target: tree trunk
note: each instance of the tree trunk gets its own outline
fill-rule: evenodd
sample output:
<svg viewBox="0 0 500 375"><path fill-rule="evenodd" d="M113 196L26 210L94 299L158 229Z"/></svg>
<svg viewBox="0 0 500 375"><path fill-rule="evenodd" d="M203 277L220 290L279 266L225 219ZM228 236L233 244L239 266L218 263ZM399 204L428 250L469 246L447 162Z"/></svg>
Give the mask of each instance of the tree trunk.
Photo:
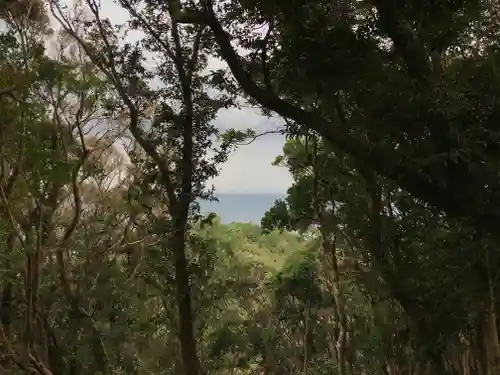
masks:
<svg viewBox="0 0 500 375"><path fill-rule="evenodd" d="M498 335L495 292L493 282L491 275L491 268L489 262L489 251L487 248L486 253L486 265L488 281L488 302L487 313L485 321L485 327L484 331L485 335L485 341L487 361L487 373L490 375L495 375L500 374L500 341Z"/></svg>
<svg viewBox="0 0 500 375"><path fill-rule="evenodd" d="M325 230L322 234L324 251L327 256L331 257L331 271L333 295L338 317L338 335L336 345L338 375L346 375L346 365L347 343L347 318L345 310L345 301L340 284L340 278L338 266L337 249L335 236L331 240Z"/></svg>
<svg viewBox="0 0 500 375"><path fill-rule="evenodd" d="M185 249L185 231L177 229L173 235L171 245L175 255L175 273L176 291L179 325L178 335L180 343L183 367L185 375L199 375L199 360L196 347L196 342L194 332L194 321L192 309L191 291L189 281L189 274Z"/></svg>

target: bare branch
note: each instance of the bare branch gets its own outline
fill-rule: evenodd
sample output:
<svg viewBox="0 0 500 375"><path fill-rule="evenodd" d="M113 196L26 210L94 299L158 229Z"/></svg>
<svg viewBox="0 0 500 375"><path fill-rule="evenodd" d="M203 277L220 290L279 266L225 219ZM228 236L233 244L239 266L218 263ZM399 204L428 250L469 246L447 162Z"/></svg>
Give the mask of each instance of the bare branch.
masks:
<svg viewBox="0 0 500 375"><path fill-rule="evenodd" d="M285 130L281 129L279 130L271 130L263 132L251 137L249 141L245 142L239 142L235 144L239 146L244 146L249 145L256 141L257 139L266 135L275 134L285 135Z"/></svg>

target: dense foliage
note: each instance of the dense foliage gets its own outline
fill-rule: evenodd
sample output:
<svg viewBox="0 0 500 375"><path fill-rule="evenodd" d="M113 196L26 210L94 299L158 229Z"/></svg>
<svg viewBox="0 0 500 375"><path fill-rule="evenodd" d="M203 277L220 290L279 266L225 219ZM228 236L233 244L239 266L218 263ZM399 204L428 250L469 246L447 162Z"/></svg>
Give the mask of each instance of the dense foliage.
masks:
<svg viewBox="0 0 500 375"><path fill-rule="evenodd" d="M499 74L500 6L496 1L284 0L114 0L129 17L124 24L115 24L96 1L10 0L0 5L0 374L75 375L149 374L196 375L380 374L389 375L500 374L499 301L500 297L499 206ZM226 132L213 125L220 111L251 104L262 109L263 115L283 118L286 141L274 164L288 170L294 179L285 196L266 211L260 226L247 223L222 224L219 217L200 214L199 201L217 198L210 184L234 149L260 136L238 124ZM228 66L213 70L217 57Z"/></svg>

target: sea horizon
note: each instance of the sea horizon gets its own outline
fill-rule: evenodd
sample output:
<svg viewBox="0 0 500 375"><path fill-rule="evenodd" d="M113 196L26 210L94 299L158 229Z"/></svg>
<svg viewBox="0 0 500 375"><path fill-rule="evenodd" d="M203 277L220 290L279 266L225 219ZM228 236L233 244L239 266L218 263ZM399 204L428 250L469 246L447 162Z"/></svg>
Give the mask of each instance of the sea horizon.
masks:
<svg viewBox="0 0 500 375"><path fill-rule="evenodd" d="M281 198L286 194L272 193L222 193L214 195L219 201L200 201L201 213L206 214L213 212L219 216L222 223L227 224L233 222L251 223L256 225L260 225L261 220L264 215L274 204L277 199Z"/></svg>

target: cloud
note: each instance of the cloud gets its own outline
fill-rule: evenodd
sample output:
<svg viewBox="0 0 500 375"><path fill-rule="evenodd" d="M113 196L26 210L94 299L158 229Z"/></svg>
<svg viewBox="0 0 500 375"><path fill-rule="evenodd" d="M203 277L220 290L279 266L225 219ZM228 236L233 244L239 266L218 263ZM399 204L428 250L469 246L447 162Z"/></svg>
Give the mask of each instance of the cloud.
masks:
<svg viewBox="0 0 500 375"><path fill-rule="evenodd" d="M226 193L263 193L284 194L292 182L292 177L286 168L272 166L272 162L282 151L284 136L277 134L269 134L258 138L249 145L241 146L230 156L228 161L221 168L220 175L213 180L217 194ZM250 128L259 133L278 129L282 123L279 119L263 116L258 108L246 108L240 109L232 108L221 112L215 121L216 126L223 131L232 128L242 130Z"/></svg>
<svg viewBox="0 0 500 375"><path fill-rule="evenodd" d="M263 194L268 193L279 194L283 194L292 183L292 179L290 174L286 168L276 167L271 165L275 158L281 153L284 140L282 136L272 135L265 135L249 145L239 147L230 157L228 161L222 166L220 175L213 180L216 190L216 194L229 193L242 193Z"/></svg>

